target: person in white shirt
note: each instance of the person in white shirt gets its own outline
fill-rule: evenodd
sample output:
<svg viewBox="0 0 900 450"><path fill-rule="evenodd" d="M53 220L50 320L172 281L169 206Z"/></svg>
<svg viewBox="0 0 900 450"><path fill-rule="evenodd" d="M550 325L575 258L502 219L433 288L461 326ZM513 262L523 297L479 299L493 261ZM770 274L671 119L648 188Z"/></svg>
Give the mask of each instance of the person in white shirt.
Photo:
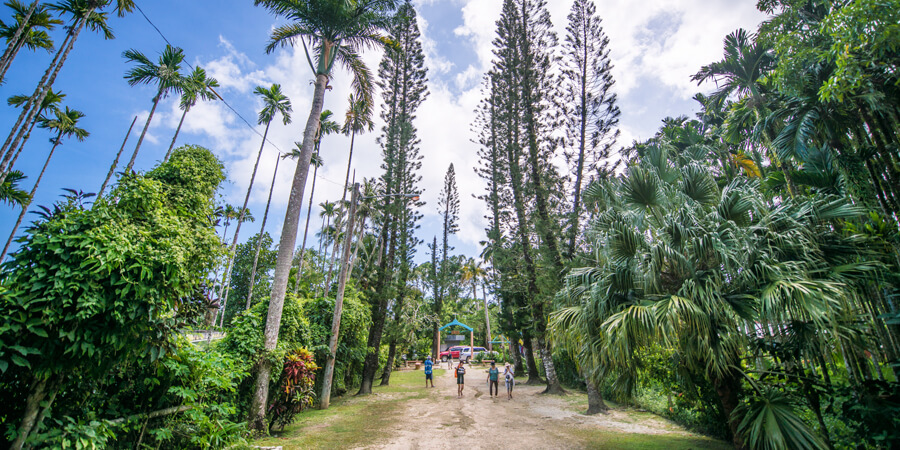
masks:
<svg viewBox="0 0 900 450"><path fill-rule="evenodd" d="M513 388L515 384L514 375L514 371L508 361L505 365L504 374L505 383L507 391L508 396L508 400L512 398L512 394Z"/></svg>

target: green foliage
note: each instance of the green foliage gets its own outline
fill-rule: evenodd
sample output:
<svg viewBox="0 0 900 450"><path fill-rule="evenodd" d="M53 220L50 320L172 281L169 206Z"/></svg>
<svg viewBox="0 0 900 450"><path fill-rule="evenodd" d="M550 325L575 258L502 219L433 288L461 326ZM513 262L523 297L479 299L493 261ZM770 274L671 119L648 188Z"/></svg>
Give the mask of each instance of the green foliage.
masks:
<svg viewBox="0 0 900 450"><path fill-rule="evenodd" d="M788 448L795 449L823 449L827 448L825 444L802 420L795 412L794 406L782 392L771 388L767 388L757 392L756 396L751 397L748 402L735 410L734 414L741 418L738 429L749 447L755 449L772 450Z"/></svg>
<svg viewBox="0 0 900 450"><path fill-rule="evenodd" d="M173 335L200 319L200 289L218 254L220 245L212 224L214 193L224 177L222 164L205 148L186 147L177 150L170 161L143 175L126 175L108 198L99 199L91 210L81 206L82 195L75 195L56 205L27 231L19 251L2 267L0 297L0 386L22 386L29 397L41 394L39 380L45 380L48 396L60 392L75 395L82 379L104 379L113 371L135 360L159 361L172 351ZM88 426L98 438L106 435L101 425L77 421L59 427L73 427L75 435ZM4 412L2 421L12 426L18 423L21 405Z"/></svg>
<svg viewBox="0 0 900 450"><path fill-rule="evenodd" d="M58 375L64 370L103 370L111 361L111 353L147 351L159 356L165 336L186 320L175 313L178 306L190 302L217 252L218 240L209 221L213 193L223 177L221 164L206 150L196 152L178 152L171 162L144 176L125 177L114 192L115 203L101 199L91 211L72 201L58 204L51 214L28 230L21 249L3 266L2 283L7 288L0 303L5 321L0 328L0 359L29 368L38 376ZM207 155L206 161L195 157L199 152ZM194 170L180 170L192 166Z"/></svg>
<svg viewBox="0 0 900 450"><path fill-rule="evenodd" d="M305 348L301 348L288 353L283 364L282 372L277 384L278 388L271 402L269 409L270 419L270 432L277 424L283 432L284 426L293 422L296 415L313 404L315 397L314 387L315 383L315 371L319 369L313 359L313 355Z"/></svg>
<svg viewBox="0 0 900 450"><path fill-rule="evenodd" d="M246 242L239 244L236 248L231 276L230 287L225 313L225 324L229 325L234 317L245 308L249 289L250 272L252 268L256 249L256 245L259 235L257 234L250 237ZM274 267L275 260L277 256L277 246L272 249L273 241L269 233L264 233L262 239L257 267L257 272L254 278L253 295L253 304L256 304L269 296L271 287L271 277L269 273Z"/></svg>

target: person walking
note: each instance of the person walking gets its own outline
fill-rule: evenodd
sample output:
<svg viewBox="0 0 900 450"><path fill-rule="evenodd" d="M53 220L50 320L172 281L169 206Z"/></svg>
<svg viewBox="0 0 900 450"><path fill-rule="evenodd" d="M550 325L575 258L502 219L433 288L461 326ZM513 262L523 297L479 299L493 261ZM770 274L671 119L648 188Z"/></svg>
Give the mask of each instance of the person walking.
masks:
<svg viewBox="0 0 900 450"><path fill-rule="evenodd" d="M458 398L461 398L463 396L464 382L464 377L466 370L464 366L462 361L460 361L456 369L457 382L458 388Z"/></svg>
<svg viewBox="0 0 900 450"><path fill-rule="evenodd" d="M426 389L429 385L429 380L431 383L431 387L434 388L433 381L433 363L430 354L426 359L424 363L425 383Z"/></svg>
<svg viewBox="0 0 900 450"><path fill-rule="evenodd" d="M490 367L488 373L489 395L496 398L499 394L498 382L499 374L499 370L496 366L495 362L491 362Z"/></svg>
<svg viewBox="0 0 900 450"><path fill-rule="evenodd" d="M510 363L507 362L505 365L504 375L507 392L508 396L508 400L512 400L512 394L513 388L515 384L514 375L514 370L511 368Z"/></svg>

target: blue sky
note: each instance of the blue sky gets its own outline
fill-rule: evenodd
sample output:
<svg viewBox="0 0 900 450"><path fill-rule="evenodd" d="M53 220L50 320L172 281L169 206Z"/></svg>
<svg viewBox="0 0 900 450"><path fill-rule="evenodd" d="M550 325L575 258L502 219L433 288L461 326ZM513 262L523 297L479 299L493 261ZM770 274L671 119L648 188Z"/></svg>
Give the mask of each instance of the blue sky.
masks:
<svg viewBox="0 0 900 450"><path fill-rule="evenodd" d="M637 3L627 0L598 1L598 9L609 37L621 113L621 146L652 135L662 118L697 111L691 96L699 90L709 91L713 86L695 86L688 78L702 65L720 58L723 36L740 26L753 30L764 17L755 9L753 0L647 0ZM481 98L479 82L490 63L494 24L499 15L501 0L417 0L432 94L419 110L417 125L422 142L424 219L418 236L427 242L441 231L436 203L444 173L451 162L456 166L461 202L461 231L454 241L458 252L477 257L483 234L483 204L471 197L484 189L473 169L478 161L470 130L474 110ZM287 151L300 139L310 104L312 78L302 50L280 49L269 55L264 52L270 30L278 20L248 0L138 0L138 4L172 44L183 48L191 65L201 65L223 85L218 92L245 118L255 125L260 103L251 92L255 86L279 83L293 102L293 124L273 123L260 167L249 207L258 218L262 215L278 150ZM125 17L109 19L117 39L107 41L85 30L53 87L67 95L64 104L87 114L80 125L92 134L85 142L67 141L56 152L33 205L51 205L67 187L96 193L134 116L139 116L124 154L129 155L150 109L153 87L130 87L122 76L130 68L120 54L133 47L155 59L166 43L138 11ZM177 142L207 146L224 161L230 178L222 191L223 200L238 206L243 199L261 138L220 102L199 104L188 115ZM163 157L180 118L176 97L169 97L160 103L136 163L137 170L148 170ZM316 205L323 200L340 198L350 138L329 135L321 146L326 165L319 173L312 224L317 224ZM23 51L15 60L0 91L2 98L31 92L53 55ZM48 132L37 129L16 166L32 178L24 183L29 190L50 148ZM357 137L353 160L359 178L379 175L380 156L375 132ZM267 232L279 235L294 164L280 165ZM326 107L342 118L349 92L349 76L339 71L326 98ZM562 37L571 0L552 0L547 3L556 29ZM19 211L0 204L0 235L5 240ZM10 129L19 111L3 104L0 108L0 128ZM364 58L375 71L381 55L370 51ZM242 241L258 231L258 221L242 230ZM427 250L423 244L416 259L427 260ZM64 39L61 28L52 34L57 43ZM6 22L9 12L3 10L0 15Z"/></svg>

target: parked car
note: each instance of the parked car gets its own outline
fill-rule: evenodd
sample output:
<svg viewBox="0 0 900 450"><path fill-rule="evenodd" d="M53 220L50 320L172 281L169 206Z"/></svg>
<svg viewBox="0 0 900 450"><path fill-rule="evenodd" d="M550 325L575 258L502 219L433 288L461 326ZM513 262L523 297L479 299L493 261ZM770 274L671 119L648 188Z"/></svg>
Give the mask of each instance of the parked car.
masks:
<svg viewBox="0 0 900 450"><path fill-rule="evenodd" d="M462 346L453 346L442 352L440 352L439 357L442 362L446 362L449 359L459 359L460 355L460 351L466 347Z"/></svg>
<svg viewBox="0 0 900 450"><path fill-rule="evenodd" d="M487 352L487 349L483 347L462 347L464 348L460 351L459 358L461 361L468 362L470 358L472 358L474 353L476 355L483 352Z"/></svg>

